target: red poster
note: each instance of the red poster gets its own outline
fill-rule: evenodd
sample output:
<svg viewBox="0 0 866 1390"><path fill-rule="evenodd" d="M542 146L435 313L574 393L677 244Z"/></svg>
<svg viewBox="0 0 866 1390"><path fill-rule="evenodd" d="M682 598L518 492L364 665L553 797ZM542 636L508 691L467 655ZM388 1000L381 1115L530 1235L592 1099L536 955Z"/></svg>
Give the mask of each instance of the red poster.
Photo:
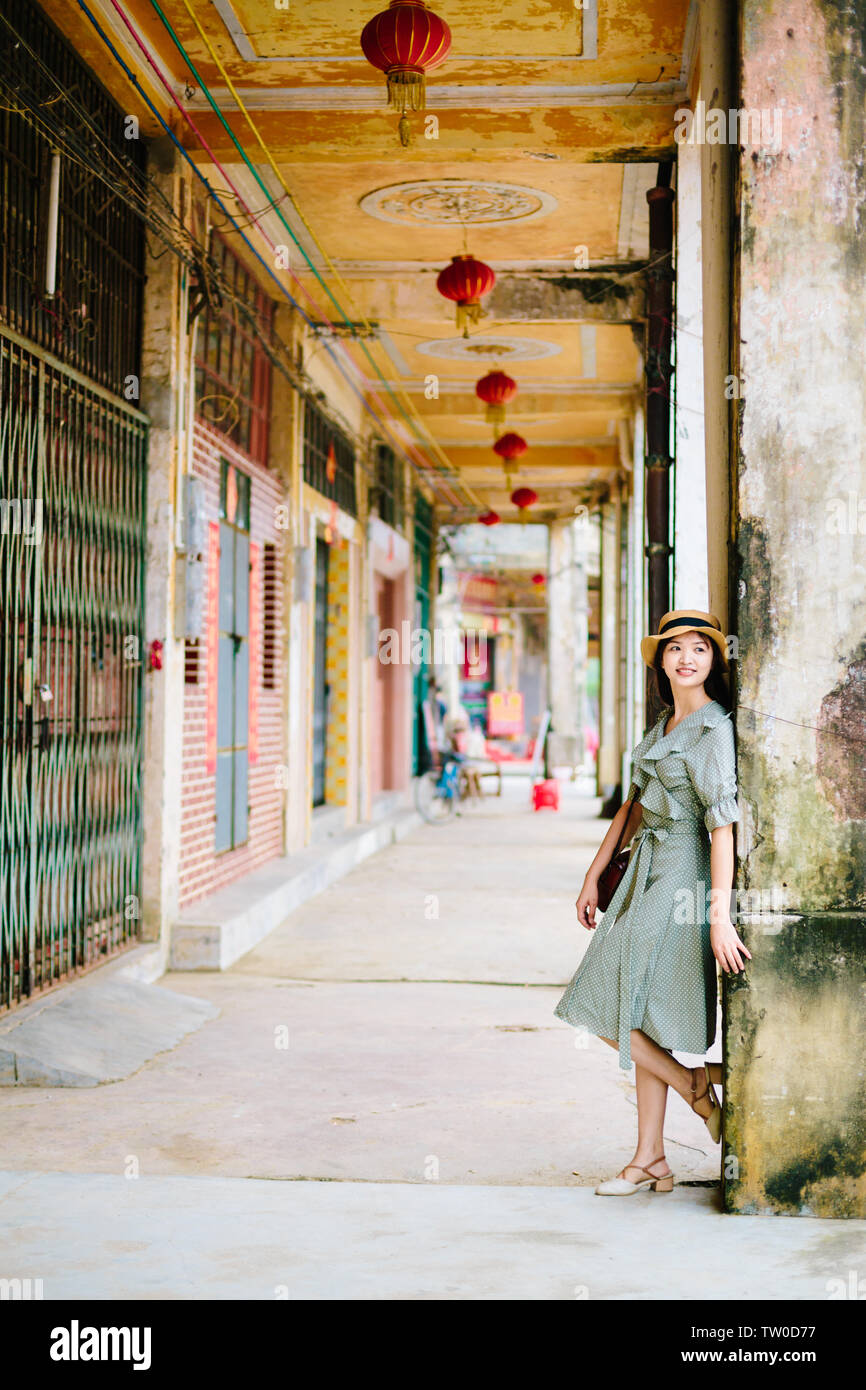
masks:
<svg viewBox="0 0 866 1390"><path fill-rule="evenodd" d="M261 614L260 591L260 546L251 543L249 549L250 563L249 616L249 709L248 760L250 765L256 764L258 757L259 693L260 677L260 628Z"/></svg>
<svg viewBox="0 0 866 1390"><path fill-rule="evenodd" d="M218 668L219 654L219 582L220 538L219 523L211 521L209 525L208 578L206 625L206 649L207 669L206 706L206 772L213 775L216 769L217 733Z"/></svg>

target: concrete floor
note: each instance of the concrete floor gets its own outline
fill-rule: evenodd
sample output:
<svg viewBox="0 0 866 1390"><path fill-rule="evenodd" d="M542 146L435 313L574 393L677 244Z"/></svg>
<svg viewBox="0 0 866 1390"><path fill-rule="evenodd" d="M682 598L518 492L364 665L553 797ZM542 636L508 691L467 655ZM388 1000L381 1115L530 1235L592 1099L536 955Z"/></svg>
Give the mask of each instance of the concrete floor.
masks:
<svg viewBox="0 0 866 1390"><path fill-rule="evenodd" d="M492 799L447 827L421 827L309 902L226 974L169 974L160 985L215 1003L220 1015L122 1081L86 1090L12 1088L0 1093L0 1276L46 1276L45 1297L117 1297L273 1298L273 1285L291 1285L290 1297L574 1298L577 1285L602 1298L703 1297L824 1298L827 1278L847 1278L866 1223L722 1216L714 1188L721 1160L702 1122L675 1096L669 1101L666 1154L682 1186L672 1194L603 1201L591 1192L599 1178L615 1173L633 1152L636 1118L632 1076L620 1071L614 1050L563 1025L551 1012L584 947L573 901L605 826L594 818L598 804L566 786L560 813L529 811L525 787L510 784L502 801ZM708 1239L717 1253L711 1271L704 1256Z"/></svg>

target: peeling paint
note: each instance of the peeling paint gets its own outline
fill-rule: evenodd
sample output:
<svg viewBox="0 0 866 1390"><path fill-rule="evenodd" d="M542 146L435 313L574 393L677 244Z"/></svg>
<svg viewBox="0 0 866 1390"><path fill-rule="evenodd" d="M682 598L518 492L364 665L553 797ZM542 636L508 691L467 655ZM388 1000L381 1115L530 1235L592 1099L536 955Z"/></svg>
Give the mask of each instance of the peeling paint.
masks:
<svg viewBox="0 0 866 1390"><path fill-rule="evenodd" d="M866 821L866 658L866 653L861 652L860 658L848 664L845 678L822 699L818 724L817 771L825 796L833 807L839 820Z"/></svg>

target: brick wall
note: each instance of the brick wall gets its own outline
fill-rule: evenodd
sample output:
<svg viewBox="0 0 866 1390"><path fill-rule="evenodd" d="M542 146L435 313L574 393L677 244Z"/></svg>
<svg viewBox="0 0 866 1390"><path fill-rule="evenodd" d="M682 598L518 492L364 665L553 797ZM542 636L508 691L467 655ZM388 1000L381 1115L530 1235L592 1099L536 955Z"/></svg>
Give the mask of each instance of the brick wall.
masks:
<svg viewBox="0 0 866 1390"><path fill-rule="evenodd" d="M206 771L205 727L207 691L207 657L204 640L198 655L198 683L184 685L180 893L181 907L222 887L283 852L283 796L278 769L285 761L281 682L285 658L282 648L281 623L276 621L275 689L262 689L262 632L259 636L259 761L249 769L249 832L247 844L216 856L213 851L215 803L214 776ZM279 544L281 533L274 528L275 508L283 499L277 480L266 469L252 463L217 431L197 420L195 429L193 472L204 481L206 521L219 520L219 484L221 455L251 476L251 542L260 548L259 585L263 574L263 545L268 542ZM264 607L260 592L258 610L261 623Z"/></svg>

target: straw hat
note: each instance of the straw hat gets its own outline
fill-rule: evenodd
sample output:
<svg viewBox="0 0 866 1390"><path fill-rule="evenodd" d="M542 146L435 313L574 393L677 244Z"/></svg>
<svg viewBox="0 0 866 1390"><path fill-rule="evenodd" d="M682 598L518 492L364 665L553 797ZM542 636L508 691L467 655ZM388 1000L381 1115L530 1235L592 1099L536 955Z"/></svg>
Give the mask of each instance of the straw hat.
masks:
<svg viewBox="0 0 866 1390"><path fill-rule="evenodd" d="M698 631L716 644L721 654L725 673L729 668L725 635L721 630L719 619L713 614L696 610L674 610L663 615L660 621L657 634L644 636L641 640L640 646L641 654L646 665L652 667L659 643L690 631Z"/></svg>

